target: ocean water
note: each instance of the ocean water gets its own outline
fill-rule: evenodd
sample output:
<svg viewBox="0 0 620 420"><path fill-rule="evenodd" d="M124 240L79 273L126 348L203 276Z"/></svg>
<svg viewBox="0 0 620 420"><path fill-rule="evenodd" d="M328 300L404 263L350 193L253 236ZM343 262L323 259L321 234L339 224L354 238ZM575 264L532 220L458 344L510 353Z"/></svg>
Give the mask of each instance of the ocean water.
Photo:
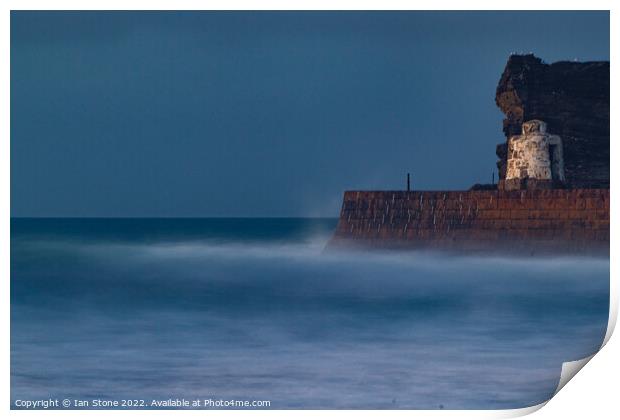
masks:
<svg viewBox="0 0 620 420"><path fill-rule="evenodd" d="M609 259L472 257L424 253L338 252L323 249L337 223L336 219L12 219L11 226L11 401L53 398L120 400L124 399L163 400L171 398L226 400L270 401L270 408L471 409L519 408L539 403L551 397L558 383L562 362L583 358L598 350L606 331L609 305Z"/></svg>

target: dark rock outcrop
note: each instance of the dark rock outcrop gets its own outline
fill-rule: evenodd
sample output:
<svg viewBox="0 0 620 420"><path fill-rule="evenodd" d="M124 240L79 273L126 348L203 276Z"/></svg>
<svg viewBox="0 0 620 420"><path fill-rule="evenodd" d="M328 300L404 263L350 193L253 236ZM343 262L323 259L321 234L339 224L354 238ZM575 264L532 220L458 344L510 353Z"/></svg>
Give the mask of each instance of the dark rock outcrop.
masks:
<svg viewBox="0 0 620 420"><path fill-rule="evenodd" d="M504 129L507 141L497 146L500 179L498 184L476 184L468 191L345 191L338 227L329 246L373 248L433 249L460 252L502 253L532 255L555 254L588 254L609 255L610 192L609 187L610 156L609 115L609 62L560 62L549 65L532 55L516 56L510 57L497 88L496 103L505 114ZM515 169L523 170L514 162L552 165L546 169L531 165L534 169L551 171L548 175L557 174L557 178L533 177L528 177L514 176ZM511 166L506 180L507 159ZM518 189L513 188L512 182L519 182ZM563 149L555 149L551 152L552 145ZM507 142L512 137L509 149Z"/></svg>
<svg viewBox="0 0 620 420"><path fill-rule="evenodd" d="M549 132L561 137L564 147L564 160L567 188L609 188L610 144L609 106L610 102L609 77L609 62L559 62L548 64L531 54L510 56L497 88L496 95L496 104L506 116L503 122L503 130L508 140L511 136L520 134L522 122L537 119L547 122ZM500 180L505 178L507 149L506 142L497 145L498 164Z"/></svg>

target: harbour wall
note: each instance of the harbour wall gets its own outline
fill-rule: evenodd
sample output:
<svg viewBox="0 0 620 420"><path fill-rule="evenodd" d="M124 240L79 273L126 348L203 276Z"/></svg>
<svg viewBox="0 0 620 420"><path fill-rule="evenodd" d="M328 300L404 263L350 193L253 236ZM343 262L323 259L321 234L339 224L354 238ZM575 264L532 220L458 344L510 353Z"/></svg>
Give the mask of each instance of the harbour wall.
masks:
<svg viewBox="0 0 620 420"><path fill-rule="evenodd" d="M609 189L537 189L514 191L495 190L445 191L345 191L338 227L329 246L347 246L377 248L400 248L429 250L438 249L452 251L515 253L529 255L555 253L582 254L609 254L609 226L610 214Z"/></svg>

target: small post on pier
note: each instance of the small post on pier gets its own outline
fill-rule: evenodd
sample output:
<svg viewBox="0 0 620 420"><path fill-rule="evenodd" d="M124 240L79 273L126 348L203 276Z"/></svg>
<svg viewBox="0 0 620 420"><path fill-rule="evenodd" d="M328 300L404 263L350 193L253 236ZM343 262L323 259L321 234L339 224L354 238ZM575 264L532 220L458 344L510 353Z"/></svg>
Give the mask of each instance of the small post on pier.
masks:
<svg viewBox="0 0 620 420"><path fill-rule="evenodd" d="M410 173L407 173L407 191L409 192L411 190L410 187Z"/></svg>
<svg viewBox="0 0 620 420"><path fill-rule="evenodd" d="M492 172L492 185L495 185L494 174L494 169Z"/></svg>

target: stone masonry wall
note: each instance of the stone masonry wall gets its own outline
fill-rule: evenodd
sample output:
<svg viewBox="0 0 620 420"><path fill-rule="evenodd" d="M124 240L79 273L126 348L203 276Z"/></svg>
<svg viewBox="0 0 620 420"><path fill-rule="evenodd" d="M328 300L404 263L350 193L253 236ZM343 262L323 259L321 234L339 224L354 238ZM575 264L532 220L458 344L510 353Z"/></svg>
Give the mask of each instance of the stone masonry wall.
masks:
<svg viewBox="0 0 620 420"><path fill-rule="evenodd" d="M503 191L349 191L345 192L339 223L330 246L345 245L350 246L419 249L435 249L482 252L497 251L524 253L530 255L542 253L609 253L609 189L548 189L544 190Z"/></svg>

